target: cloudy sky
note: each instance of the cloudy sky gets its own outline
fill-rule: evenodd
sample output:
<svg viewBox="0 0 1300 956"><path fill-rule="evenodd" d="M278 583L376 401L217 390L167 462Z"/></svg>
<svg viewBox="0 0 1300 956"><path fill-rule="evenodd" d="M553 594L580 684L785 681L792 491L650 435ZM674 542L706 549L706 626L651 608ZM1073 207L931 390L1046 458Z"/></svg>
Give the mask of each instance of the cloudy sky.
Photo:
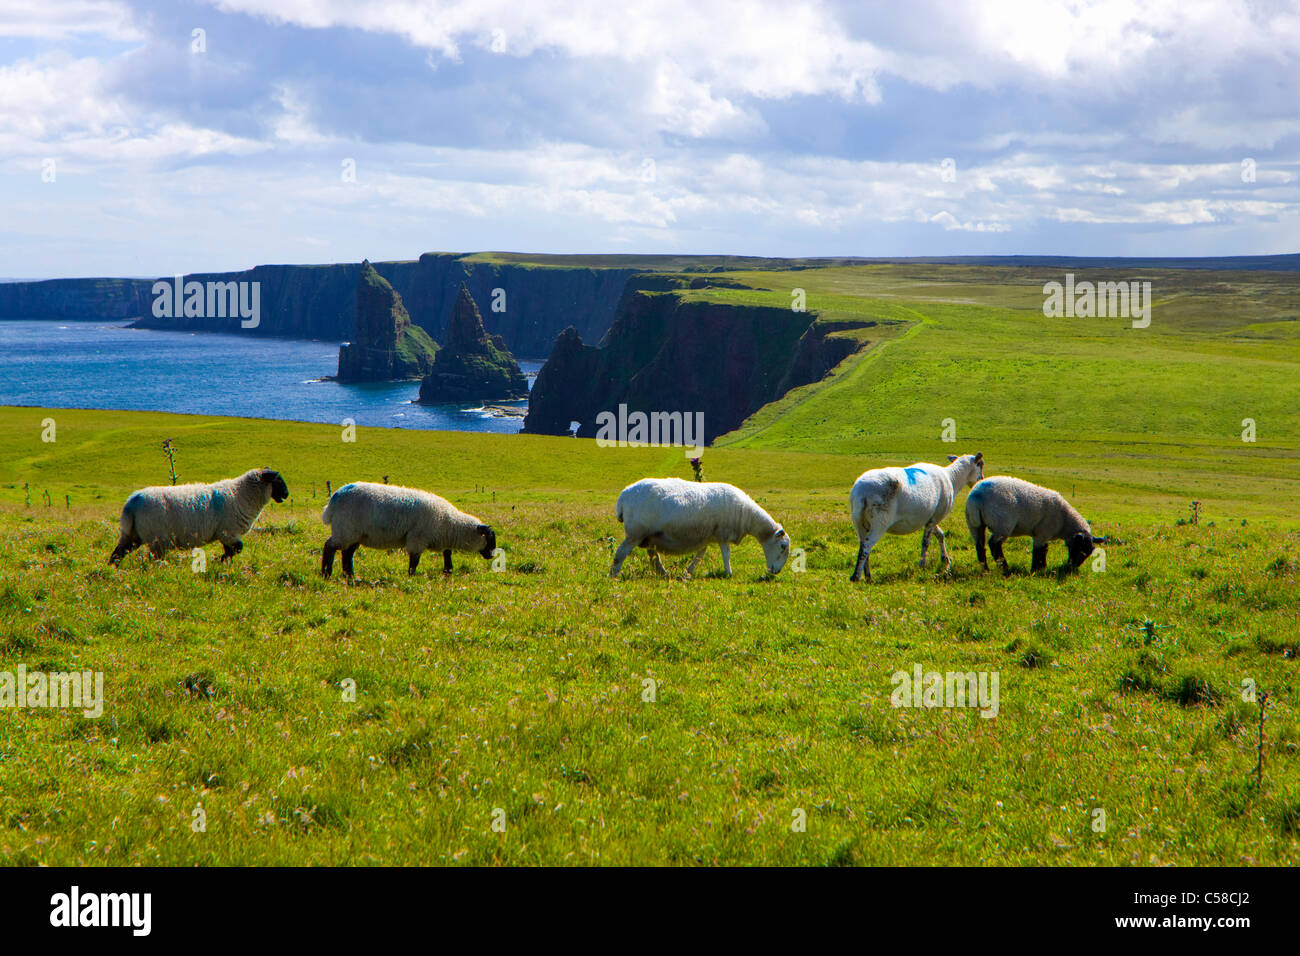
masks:
<svg viewBox="0 0 1300 956"><path fill-rule="evenodd" d="M960 254L1223 255L1300 252L1300 2L1194 0L811 2L800 0L499 0L440 2L336 0L232 0L152 3L111 0L0 0L0 276L153 275L267 263L412 258L423 251L676 252L776 255L937 255Z"/></svg>

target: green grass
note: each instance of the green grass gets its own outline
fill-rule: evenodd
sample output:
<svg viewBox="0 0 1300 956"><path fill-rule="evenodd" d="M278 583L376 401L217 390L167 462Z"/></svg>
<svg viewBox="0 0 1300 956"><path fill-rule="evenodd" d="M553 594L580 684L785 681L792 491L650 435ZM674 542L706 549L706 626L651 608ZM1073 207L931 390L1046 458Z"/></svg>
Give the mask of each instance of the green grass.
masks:
<svg viewBox="0 0 1300 956"><path fill-rule="evenodd" d="M1300 535L1274 522L1218 513L1181 527L1172 513L1103 521L1116 537L1103 572L1029 576L1027 546L1011 547L1012 577L979 575L961 522L949 522L955 570L949 579L915 567L916 537L889 539L877 550L873 586L847 583L855 543L844 513L847 487L862 462L843 456L723 448L705 452L706 476L741 483L784 522L808 566L764 581L761 554L752 542L734 552L735 578L720 579L715 551L693 581L656 579L638 554L617 583L604 577L620 530L611 510L618 488L643 474L690 474L681 451L601 448L572 439L359 429L353 445L328 426L126 413L1 409L0 514L8 547L0 565L1 669L104 670L107 707L98 721L63 711L13 710L0 725L0 854L14 864L421 863L796 863L1296 864L1300 857L1294 818L1299 730L1293 689ZM440 491L496 526L508 569L463 555L448 579L432 558L410 579L402 556L361 550L356 585L317 577L324 484L383 474ZM266 461L284 472L294 497L267 510L237 561L195 573L188 553L155 564L139 553L108 569L119 505L131 488L167 479L160 439L175 437L182 479L208 479ZM1001 713L990 721L969 710L892 709L890 673L924 669L999 672ZM1268 714L1264 789L1252 789L1257 709L1239 700L1245 677L1276 693ZM57 420L58 442L40 443L40 419ZM1106 810L1107 832L1092 832L1093 809ZM196 805L206 812L206 833L190 829ZM807 832L790 830L794 810L807 812ZM643 702L644 680L657 680L657 701ZM495 809L505 810L506 833L491 831ZM1161 623L1150 644L1136 623ZM356 702L343 700L344 681L356 681ZM25 508L22 481L36 490Z"/></svg>
<svg viewBox="0 0 1300 956"><path fill-rule="evenodd" d="M1209 509L1295 522L1300 483L1300 288L1285 274L1149 271L1155 303L1150 328L1136 329L1125 319L1048 319L1041 316L1043 281L1062 278L1049 270L881 266L737 275L769 292L704 291L721 299L767 295L771 304L789 304L791 287L805 288L808 308L824 315L882 319L872 346L845 361L831 377L767 406L717 444L750 448L851 453L869 461L905 464L957 451L984 451L991 473L1011 473L1050 485L1077 499L1084 511L1139 516L1201 500ZM946 419L955 422L956 444L939 441ZM1243 442L1243 421L1256 422L1256 441ZM1123 273L1091 271L1092 280L1123 278Z"/></svg>

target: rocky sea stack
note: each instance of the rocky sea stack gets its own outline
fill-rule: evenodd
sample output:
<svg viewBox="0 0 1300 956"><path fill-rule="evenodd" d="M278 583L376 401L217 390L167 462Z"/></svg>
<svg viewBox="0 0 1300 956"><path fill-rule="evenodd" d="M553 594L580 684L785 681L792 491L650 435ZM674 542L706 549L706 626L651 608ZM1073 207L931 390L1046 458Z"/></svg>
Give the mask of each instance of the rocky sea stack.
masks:
<svg viewBox="0 0 1300 956"><path fill-rule="evenodd" d="M337 379L342 382L381 381L415 379L427 374L433 366L439 348L425 330L413 324L398 293L367 261L363 261L357 284L354 340L340 348Z"/></svg>
<svg viewBox="0 0 1300 956"><path fill-rule="evenodd" d="M501 337L486 332L478 309L466 286L462 284L444 336L444 342L429 372L422 381L418 401L424 404L463 402L480 402L526 398L528 394L527 379Z"/></svg>

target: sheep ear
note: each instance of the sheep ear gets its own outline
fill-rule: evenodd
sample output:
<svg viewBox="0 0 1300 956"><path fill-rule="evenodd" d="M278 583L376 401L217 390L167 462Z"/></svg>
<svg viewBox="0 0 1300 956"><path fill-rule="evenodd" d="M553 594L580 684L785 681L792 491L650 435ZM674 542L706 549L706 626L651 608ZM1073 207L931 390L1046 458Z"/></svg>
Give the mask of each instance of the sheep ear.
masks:
<svg viewBox="0 0 1300 956"><path fill-rule="evenodd" d="M982 464L984 460L981 452L975 454L975 463Z"/></svg>
<svg viewBox="0 0 1300 956"><path fill-rule="evenodd" d="M481 524L476 527L476 531L479 533L483 533L485 534L490 531L490 527L485 524Z"/></svg>
<svg viewBox="0 0 1300 956"><path fill-rule="evenodd" d="M948 459L951 463L952 462L957 460L957 456L953 455L948 455Z"/></svg>
<svg viewBox="0 0 1300 956"><path fill-rule="evenodd" d="M1094 544L1103 544L1108 543L1108 538L1104 536L1102 537L1097 537L1095 536L1091 539Z"/></svg>
<svg viewBox="0 0 1300 956"><path fill-rule="evenodd" d="M778 528L775 534L776 537L780 537L785 536L785 532L783 527L778 527Z"/></svg>

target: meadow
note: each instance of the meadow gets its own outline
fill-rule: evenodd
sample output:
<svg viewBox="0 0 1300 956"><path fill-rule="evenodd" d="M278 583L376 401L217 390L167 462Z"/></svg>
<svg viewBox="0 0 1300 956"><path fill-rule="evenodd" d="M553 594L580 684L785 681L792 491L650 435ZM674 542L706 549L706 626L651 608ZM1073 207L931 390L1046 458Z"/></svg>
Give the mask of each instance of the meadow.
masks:
<svg viewBox="0 0 1300 956"><path fill-rule="evenodd" d="M691 475L681 449L603 449L577 439L360 428L350 443L339 426L128 412L0 408L0 670L102 670L106 705L98 720L67 710L9 709L0 720L0 858L11 865L418 864L696 864L1293 865L1300 861L1300 724L1295 687L1300 638L1300 434L1294 300L1284 279L1251 273L1252 297L1218 273L1158 293L1152 329L1042 324L1040 278L937 266L836 268L747 275L761 288L697 293L789 301L789 281L808 289L809 308L880 316L878 339L825 380L771 405L703 454L705 477L740 484L785 525L804 560L769 579L753 541L733 550L734 578L722 579L716 549L686 581L679 561L662 580L638 553L615 582L605 576L622 531L612 512L618 490L642 475ZM919 536L886 539L873 554L874 584L848 583L857 542L847 517L848 488L862 469L979 450L989 474L1012 473L1060 488L1111 542L1077 574L1060 575L1061 545L1051 548L1048 574L1029 575L1029 542L1010 543L1011 576L979 572L959 504L947 523L953 570L918 569ZM408 578L403 555L359 550L355 584L318 576L326 483L382 479L433 489L495 526L506 567L461 554L450 577L431 559ZM133 488L169 481L163 439L173 440L181 480L211 480L267 464L285 475L292 498L269 506L233 564L176 552L160 563L139 552L108 568L122 502ZM927 670L997 673L998 716L967 708L892 707L893 673ZM1243 683L1269 693L1260 746L1260 705ZM1258 421L1258 441L1241 441L1242 417ZM941 441L942 419L955 419L957 442Z"/></svg>

